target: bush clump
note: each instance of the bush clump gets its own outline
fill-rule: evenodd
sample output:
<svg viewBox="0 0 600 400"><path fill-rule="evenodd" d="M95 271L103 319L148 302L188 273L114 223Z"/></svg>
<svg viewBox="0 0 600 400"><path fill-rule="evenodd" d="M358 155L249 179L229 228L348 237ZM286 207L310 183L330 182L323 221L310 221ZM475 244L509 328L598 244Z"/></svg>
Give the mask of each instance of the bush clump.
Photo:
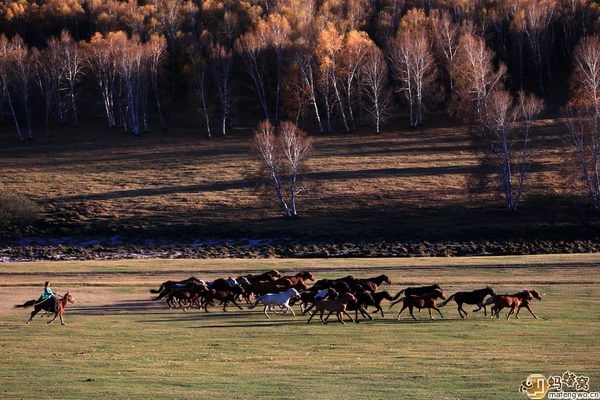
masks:
<svg viewBox="0 0 600 400"><path fill-rule="evenodd" d="M38 217L40 210L39 206L33 201L22 195L4 192L0 192L0 229L5 229L13 227L22 227L32 224Z"/></svg>

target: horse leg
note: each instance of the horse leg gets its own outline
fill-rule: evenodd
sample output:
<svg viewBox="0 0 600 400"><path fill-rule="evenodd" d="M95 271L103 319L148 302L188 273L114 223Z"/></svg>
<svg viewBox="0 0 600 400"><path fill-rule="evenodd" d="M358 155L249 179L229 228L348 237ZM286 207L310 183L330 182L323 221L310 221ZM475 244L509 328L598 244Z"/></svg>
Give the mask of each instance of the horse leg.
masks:
<svg viewBox="0 0 600 400"><path fill-rule="evenodd" d="M432 308L428 308L428 312L430 316L430 319L432 320L436 319L432 316L431 309Z"/></svg>
<svg viewBox="0 0 600 400"><path fill-rule="evenodd" d="M307 323L308 325L316 313L312 313L307 321Z"/></svg>
<svg viewBox="0 0 600 400"><path fill-rule="evenodd" d="M362 316L368 318L369 320L373 320L373 318L369 313L367 310L362 307L360 307L359 311L360 311Z"/></svg>
<svg viewBox="0 0 600 400"><path fill-rule="evenodd" d="M434 309L440 314L441 318L445 318L440 309L436 306L434 306L433 309Z"/></svg>
<svg viewBox="0 0 600 400"><path fill-rule="evenodd" d="M267 310L268 311L269 306L267 305L265 305L264 309L264 313L266 317L270 319L270 315L269 317Z"/></svg>
<svg viewBox="0 0 600 400"><path fill-rule="evenodd" d="M414 320L419 320L414 316L413 311L413 306L409 306L409 310L410 314ZM420 309L419 310L420 312Z"/></svg>
<svg viewBox="0 0 600 400"><path fill-rule="evenodd" d="M330 316L330 315L334 312L330 311L327 316L326 316L324 320L325 322L325 324L328 320Z"/></svg>
<svg viewBox="0 0 600 400"><path fill-rule="evenodd" d="M354 321L351 316L352 315L348 314L345 310L341 312L346 315L350 320L352 322L358 322L358 320ZM342 319L343 321L343 317L342 315Z"/></svg>
<svg viewBox="0 0 600 400"><path fill-rule="evenodd" d="M56 312L53 319L47 322L48 324L52 324L56 319L58 316L58 312Z"/></svg>
<svg viewBox="0 0 600 400"><path fill-rule="evenodd" d="M408 307L405 305L404 304L402 308L399 312L397 318L397 320L400 320L400 317L401 313Z"/></svg>
<svg viewBox="0 0 600 400"><path fill-rule="evenodd" d="M508 313L507 312L506 319L508 320L510 316L515 310L515 305L513 305Z"/></svg>
<svg viewBox="0 0 600 400"><path fill-rule="evenodd" d="M323 318L323 314L324 316L325 309L322 309L320 315L320 319L323 324L327 324L327 323ZM331 315L331 312L330 313Z"/></svg>
<svg viewBox="0 0 600 400"><path fill-rule="evenodd" d="M232 300L233 304L237 306L238 309L243 310L241 306L234 300L236 299Z"/></svg>
<svg viewBox="0 0 600 400"><path fill-rule="evenodd" d="M337 312L337 317L338 321L342 324L346 324L345 323L343 320L342 312ZM350 319L352 320L351 316Z"/></svg>
<svg viewBox="0 0 600 400"><path fill-rule="evenodd" d="M464 317L462 314L461 305L459 304L457 308L458 310L459 315L461 318L465 318Z"/></svg>
<svg viewBox="0 0 600 400"><path fill-rule="evenodd" d="M459 310L463 312L462 313L464 313L464 315L463 317L461 313L461 315L462 318L465 318L468 314L464 309L463 306L462 302L459 306Z"/></svg>
<svg viewBox="0 0 600 400"><path fill-rule="evenodd" d="M61 325L63 325L63 326L67 324L65 323L63 318L63 314L59 314L60 322L61 320Z"/></svg>
<svg viewBox="0 0 600 400"><path fill-rule="evenodd" d="M35 309L32 311L29 319L29 320L25 323L29 325L34 317L34 316L41 310L33 308Z"/></svg>
<svg viewBox="0 0 600 400"><path fill-rule="evenodd" d="M538 319L538 317L534 314L529 305L524 306L527 308L527 309L535 319Z"/></svg>
<svg viewBox="0 0 600 400"><path fill-rule="evenodd" d="M294 317L296 316L294 311L289 304L287 304L285 305L290 312L291 312Z"/></svg>

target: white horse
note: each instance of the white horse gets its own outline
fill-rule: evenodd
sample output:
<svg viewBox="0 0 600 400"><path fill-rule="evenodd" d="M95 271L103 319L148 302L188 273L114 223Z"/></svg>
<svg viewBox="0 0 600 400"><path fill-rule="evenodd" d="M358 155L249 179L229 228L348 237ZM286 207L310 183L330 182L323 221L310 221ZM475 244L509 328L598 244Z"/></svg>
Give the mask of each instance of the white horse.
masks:
<svg viewBox="0 0 600 400"><path fill-rule="evenodd" d="M260 303L264 304L264 313L267 318L270 318L268 312L271 308L271 307L276 305L281 307L285 309L286 313L288 309L295 316L294 310L290 307L289 303L292 298L299 296L299 292L296 289L292 288L285 291L278 293L270 293L257 297L256 301L253 305L249 307L251 309L255 307Z"/></svg>

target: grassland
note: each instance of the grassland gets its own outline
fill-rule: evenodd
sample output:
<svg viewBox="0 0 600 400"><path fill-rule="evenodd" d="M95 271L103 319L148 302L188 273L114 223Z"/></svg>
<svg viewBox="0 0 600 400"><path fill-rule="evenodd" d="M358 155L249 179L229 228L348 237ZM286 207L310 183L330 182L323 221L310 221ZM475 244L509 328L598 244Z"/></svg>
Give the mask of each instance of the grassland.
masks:
<svg viewBox="0 0 600 400"><path fill-rule="evenodd" d="M592 390L600 390L600 367L597 356L600 352L600 259L594 255L428 259L194 260L159 260L25 263L0 265L0 398L37 398L86 399L98 398L257 399L524 399L517 391L520 381L530 373L557 374L567 370L590 375ZM492 320L473 314L461 321L451 304L445 308L446 319L442 320L414 322L406 316L400 322L393 320L393 312L372 322L357 324L305 324L305 318L277 315L267 321L259 311L204 312L167 310L164 305L150 300L148 289L169 278L183 278L193 274L207 279L274 268L286 271L310 269L320 278L346 275L367 276L384 272L392 277L391 292L407 285L438 282L449 292L491 284L500 293L533 286L544 294L543 300L533 304L540 321L525 315L518 321ZM13 309L11 305L37 296L46 278L61 292L69 289L77 299L67 316L68 327L48 326L38 317L31 326L23 325L28 313Z"/></svg>
<svg viewBox="0 0 600 400"><path fill-rule="evenodd" d="M252 127L241 124L231 137L207 139L198 130L194 115L184 114L169 132L155 132L136 137L89 124L78 130L65 127L50 137L40 133L34 142L16 143L8 130L0 136L6 146L0 149L0 189L24 194L38 201L43 207L42 227L53 235L133 233L150 237L171 234L187 237L316 237L353 240L367 238L468 240L531 237L537 231L563 239L567 233L562 227L585 235L578 212L557 206L550 212L539 204L526 205L517 217L505 214L500 199L468 189L483 170L479 167L478 148L467 128L432 114L425 127L418 130L401 129L407 121L393 121L382 136L364 132L318 136L304 181L311 188L300 201L300 219L284 222L273 196L258 187L258 167L251 155L248 137ZM558 120L539 120L533 145L535 156L529 182L529 193L565 189L565 175L570 166L561 159L563 130Z"/></svg>

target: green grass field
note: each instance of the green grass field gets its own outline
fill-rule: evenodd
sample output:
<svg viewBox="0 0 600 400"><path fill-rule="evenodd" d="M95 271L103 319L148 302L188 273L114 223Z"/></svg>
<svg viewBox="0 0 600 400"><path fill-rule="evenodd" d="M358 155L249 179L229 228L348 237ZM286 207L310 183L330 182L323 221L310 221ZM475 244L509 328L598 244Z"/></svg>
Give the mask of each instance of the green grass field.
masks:
<svg viewBox="0 0 600 400"><path fill-rule="evenodd" d="M529 373L560 374L566 370L590 376L591 390L600 390L600 275L600 257L592 255L487 258L409 259L216 260L139 260L10 264L0 265L0 398L113 399L117 398L236 399L526 399L518 390L520 383ZM305 316L275 315L268 321L258 309L223 313L216 307L211 312L168 310L163 303L152 302L148 290L168 278L185 278L192 274L207 279L274 268L287 272L308 269L319 278L344 276L349 273L364 277L386 272L394 284L384 288L393 292L408 285L438 282L448 292L491 285L500 293L535 287L545 295L542 301L533 304L538 320L523 312L521 320L488 319L471 313L466 320L459 319L453 302L445 307L446 320L426 321L427 312L420 313L421 321L413 322L407 314L398 322L393 311L368 323L324 326L316 320L307 326ZM69 326L46 325L44 318L36 318L31 326L24 325L29 312L11 306L37 296L47 278L60 294L69 289L77 299L65 318Z"/></svg>

